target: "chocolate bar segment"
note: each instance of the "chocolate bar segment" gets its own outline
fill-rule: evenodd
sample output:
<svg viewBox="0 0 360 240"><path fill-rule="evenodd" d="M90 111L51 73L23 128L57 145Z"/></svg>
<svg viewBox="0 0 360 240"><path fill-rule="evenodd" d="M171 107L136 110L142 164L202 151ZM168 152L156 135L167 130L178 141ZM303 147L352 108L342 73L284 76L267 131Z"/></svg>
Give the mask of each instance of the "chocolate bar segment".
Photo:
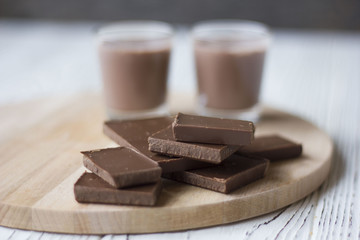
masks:
<svg viewBox="0 0 360 240"><path fill-rule="evenodd" d="M175 141L175 139L173 135L172 126L168 126L168 127L154 134L148 138L149 148L150 151L172 156L186 157L212 163L217 164L221 162L232 154L241 147L237 146L219 145L211 144L205 144L195 143L179 142Z"/></svg>
<svg viewBox="0 0 360 240"><path fill-rule="evenodd" d="M248 155L253 155L266 158L272 161L293 158L300 156L302 152L302 145L294 142L278 135L270 135L268 136L256 137L251 145L244 146L240 148L237 152L237 154Z"/></svg>
<svg viewBox="0 0 360 240"><path fill-rule="evenodd" d="M75 198L78 202L83 203L97 203L114 204L135 205L152 206L156 204L156 201L161 190L161 180L155 183L133 187L126 188L122 189L117 189L110 185L102 179L93 173L85 172L77 181L74 186L74 190Z"/></svg>
<svg viewBox="0 0 360 240"><path fill-rule="evenodd" d="M119 147L117 148L112 148L89 151L82 152L84 156L83 160L84 166L100 177L114 187L118 188L156 182L161 178L161 169L157 163L132 149L123 147Z"/></svg>
<svg viewBox="0 0 360 240"><path fill-rule="evenodd" d="M196 186L212 190L223 193L228 193L232 191L257 180L264 177L269 165L269 160L262 158L252 157L248 157L237 155L232 155L217 166L193 170L184 171L165 174L165 177L171 179L190 184Z"/></svg>
<svg viewBox="0 0 360 240"><path fill-rule="evenodd" d="M186 158L170 157L151 152L148 148L148 138L149 136L170 125L173 121L173 117L160 117L156 118L131 120L115 121L109 121L104 123L103 128L104 134L121 146L131 147L139 151L139 152L157 162L162 169L163 173L167 172L180 171L205 167L209 166L210 164Z"/></svg>
<svg viewBox="0 0 360 240"><path fill-rule="evenodd" d="M255 128L253 122L238 120L215 118L199 116L189 115L178 113L173 123L173 130L174 136L177 141L192 142L215 144L234 145L238 145L238 146L251 144L254 138L254 134Z"/></svg>

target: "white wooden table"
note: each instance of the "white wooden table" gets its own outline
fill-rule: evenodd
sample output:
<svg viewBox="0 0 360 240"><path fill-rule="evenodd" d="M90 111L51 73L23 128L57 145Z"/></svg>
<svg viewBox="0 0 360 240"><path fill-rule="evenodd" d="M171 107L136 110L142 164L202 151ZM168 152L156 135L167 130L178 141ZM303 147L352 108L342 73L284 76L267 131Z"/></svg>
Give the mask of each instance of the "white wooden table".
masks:
<svg viewBox="0 0 360 240"><path fill-rule="evenodd" d="M268 59L262 94L262 102L298 115L312 122L327 132L335 142L335 150L332 169L328 180L316 191L304 199L281 210L252 219L223 226L181 232L139 235L109 235L105 236L71 235L27 231L0 227L0 239L170 239L356 239L360 239L360 84L360 32L302 31L296 30L275 30L273 43ZM81 91L93 90L100 91L101 86L94 42L94 29L99 23L87 22L80 23L31 21L0 19L0 105L45 96L71 94ZM188 92L195 91L196 85L187 29L179 27L177 33L170 75L170 91L181 91Z"/></svg>

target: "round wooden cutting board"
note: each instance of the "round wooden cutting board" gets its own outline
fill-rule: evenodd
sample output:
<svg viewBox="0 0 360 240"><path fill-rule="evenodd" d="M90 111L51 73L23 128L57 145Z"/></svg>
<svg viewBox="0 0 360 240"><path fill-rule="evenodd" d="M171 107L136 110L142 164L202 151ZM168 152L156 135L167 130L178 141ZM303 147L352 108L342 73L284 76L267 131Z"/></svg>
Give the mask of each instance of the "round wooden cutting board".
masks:
<svg viewBox="0 0 360 240"><path fill-rule="evenodd" d="M101 98L95 94L86 94L69 97L48 98L0 107L0 177L0 225L18 228L53 232L95 234L118 233L144 233L182 230L223 224L241 220L264 214L281 208L299 200L318 188L328 175L333 147L332 142L326 134L308 122L296 117L276 110L265 108L262 119L256 126L256 135L277 133L303 144L303 154L301 158L272 163L266 177L226 195L208 190L164 179L164 187L155 207L141 207L88 204L79 204L75 200L72 186L85 169L82 165L82 156L79 151L112 146L116 146L102 132L102 123L105 117ZM187 111L191 109L192 100L177 101L178 97L172 97L170 101L173 111Z"/></svg>

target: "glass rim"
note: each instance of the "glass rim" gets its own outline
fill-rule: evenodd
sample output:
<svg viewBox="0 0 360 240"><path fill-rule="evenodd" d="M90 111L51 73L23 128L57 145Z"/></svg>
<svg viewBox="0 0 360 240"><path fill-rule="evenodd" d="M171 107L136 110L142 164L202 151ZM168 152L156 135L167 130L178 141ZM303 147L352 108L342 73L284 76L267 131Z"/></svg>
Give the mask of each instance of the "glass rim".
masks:
<svg viewBox="0 0 360 240"><path fill-rule="evenodd" d="M145 38L140 42L146 41L165 40L171 38L174 34L174 30L171 24L165 22L153 20L123 20L125 21L120 21L108 23L101 26L96 30L96 38L100 41L106 41L106 37L113 36L117 36L120 38L116 40L121 40L120 36L125 36L128 34L139 34L145 36L147 34L151 34L153 38Z"/></svg>
<svg viewBox="0 0 360 240"><path fill-rule="evenodd" d="M246 33L250 33L257 37L245 39L239 39L236 41L241 42L266 41L270 41L271 37L271 33L269 27L265 24L260 22L248 20L234 19L220 19L216 20L201 21L197 23L192 27L191 32L192 37L195 41L211 43L216 43L221 41L213 40L215 39L204 35L209 34L217 34L228 31L229 32Z"/></svg>

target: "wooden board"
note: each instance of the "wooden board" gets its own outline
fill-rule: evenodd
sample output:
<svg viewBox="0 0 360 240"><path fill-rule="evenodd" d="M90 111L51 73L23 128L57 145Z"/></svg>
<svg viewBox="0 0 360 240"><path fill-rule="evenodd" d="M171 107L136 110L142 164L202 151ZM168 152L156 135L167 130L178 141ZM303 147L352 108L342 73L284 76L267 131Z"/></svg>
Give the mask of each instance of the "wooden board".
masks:
<svg viewBox="0 0 360 240"><path fill-rule="evenodd" d="M96 234L117 233L140 233L172 231L212 226L242 220L274 211L299 200L318 188L328 175L333 147L332 142L326 134L311 124L294 116L265 107L263 119L257 124L256 135L271 133L279 133L293 140L303 143L304 155L296 160L283 161L271 164L268 174L265 178L233 192L227 195L164 179L164 187L156 207L139 207L87 204L80 204L75 201L73 191L73 184L83 172L81 150L115 146L102 132L102 123L105 117L101 98L95 94L85 94L71 97L51 98L0 107L0 177L0 225L18 228L52 232ZM170 99L172 111L191 111L192 98L175 96ZM182 99L181 104L177 99Z"/></svg>

